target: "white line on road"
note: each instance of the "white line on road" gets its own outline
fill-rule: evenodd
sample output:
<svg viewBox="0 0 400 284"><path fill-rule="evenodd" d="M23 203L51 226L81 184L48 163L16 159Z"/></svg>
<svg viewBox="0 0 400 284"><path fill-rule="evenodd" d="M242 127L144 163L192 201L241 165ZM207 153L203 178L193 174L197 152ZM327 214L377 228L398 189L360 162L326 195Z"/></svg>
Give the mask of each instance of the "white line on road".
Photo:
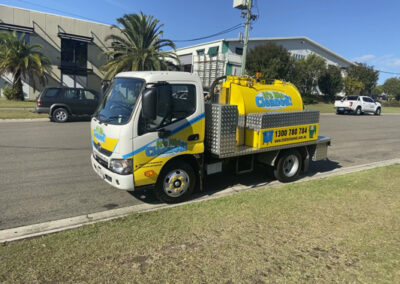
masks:
<svg viewBox="0 0 400 284"><path fill-rule="evenodd" d="M276 181L268 183L262 183L251 187L239 185L220 191L210 196L205 196L186 202L174 205L162 204L142 204L95 213L69 218L52 221L3 230L0 231L0 243L10 242L27 238L35 237L62 231L80 227L86 225L110 220L123 217L133 213L152 211L179 206L185 204L204 201L231 195L241 191L259 189L267 186L272 187L282 186L286 185ZM326 173L318 173L311 177L305 177L295 183L326 178L332 176L347 174L370 169L397 164L400 164L400 158L349 167L336 169Z"/></svg>

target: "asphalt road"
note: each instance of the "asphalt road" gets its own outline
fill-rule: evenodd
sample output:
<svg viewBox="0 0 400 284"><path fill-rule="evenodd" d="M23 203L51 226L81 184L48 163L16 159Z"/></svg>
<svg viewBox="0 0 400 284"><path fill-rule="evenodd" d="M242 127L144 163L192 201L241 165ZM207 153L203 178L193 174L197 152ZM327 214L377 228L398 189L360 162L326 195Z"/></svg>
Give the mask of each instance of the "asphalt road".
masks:
<svg viewBox="0 0 400 284"><path fill-rule="evenodd" d="M104 182L93 172L90 163L90 134L88 120L63 124L44 122L0 122L0 229L5 229L91 213L138 204L143 202L156 203L150 192L133 194L115 189ZM332 146L328 149L329 160L312 163L308 175L313 175L318 172L326 172L337 168L363 164L400 157L400 115L383 115L379 117L371 115L355 116L321 115L320 135L332 137ZM227 173L215 175L207 180L206 185L207 190L201 194L211 195L218 190L239 184L250 186L270 180L261 168L253 173L238 177Z"/></svg>

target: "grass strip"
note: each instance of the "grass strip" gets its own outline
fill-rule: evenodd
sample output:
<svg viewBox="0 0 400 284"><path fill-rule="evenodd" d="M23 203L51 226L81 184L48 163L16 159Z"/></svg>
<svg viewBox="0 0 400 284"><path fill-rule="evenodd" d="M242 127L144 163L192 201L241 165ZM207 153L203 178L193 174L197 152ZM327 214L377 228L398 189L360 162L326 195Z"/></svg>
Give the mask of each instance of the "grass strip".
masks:
<svg viewBox="0 0 400 284"><path fill-rule="evenodd" d="M201 283L283 282L287 283L310 282L335 282L400 283L400 164L342 176L338 176L320 180L245 192L229 197L152 212L136 214L118 220L86 226L81 228L43 237L11 243L0 247L0 283L62 282L79 283L83 282L136 283Z"/></svg>
<svg viewBox="0 0 400 284"><path fill-rule="evenodd" d="M0 108L34 108L36 105L36 101L20 101L8 100L5 98L0 98Z"/></svg>
<svg viewBox="0 0 400 284"><path fill-rule="evenodd" d="M2 110L0 107L0 119L17 119L36 118L45 118L49 116L48 114L40 114L33 112L29 110Z"/></svg>

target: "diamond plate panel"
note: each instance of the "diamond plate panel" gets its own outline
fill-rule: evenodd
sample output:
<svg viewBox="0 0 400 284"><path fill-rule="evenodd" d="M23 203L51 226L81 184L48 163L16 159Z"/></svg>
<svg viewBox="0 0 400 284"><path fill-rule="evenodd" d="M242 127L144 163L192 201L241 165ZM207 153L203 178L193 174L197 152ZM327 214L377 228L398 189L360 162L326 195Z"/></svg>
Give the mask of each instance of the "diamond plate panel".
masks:
<svg viewBox="0 0 400 284"><path fill-rule="evenodd" d="M303 110L305 111L291 112L278 112L256 113L251 113L246 116L246 127L250 129L258 130L278 127L293 126L298 125L315 123L319 123L319 111L309 110Z"/></svg>
<svg viewBox="0 0 400 284"><path fill-rule="evenodd" d="M238 125L238 111L236 105L230 105L216 104L206 103L205 106L206 130L205 145L206 149L212 153L218 155L231 153L235 151L236 145L236 129Z"/></svg>

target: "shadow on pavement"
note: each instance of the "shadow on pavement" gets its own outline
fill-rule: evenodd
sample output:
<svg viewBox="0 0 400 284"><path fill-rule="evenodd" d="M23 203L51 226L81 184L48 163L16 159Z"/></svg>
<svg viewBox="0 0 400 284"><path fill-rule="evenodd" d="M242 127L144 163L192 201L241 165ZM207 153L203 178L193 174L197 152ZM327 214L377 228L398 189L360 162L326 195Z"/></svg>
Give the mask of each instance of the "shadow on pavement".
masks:
<svg viewBox="0 0 400 284"><path fill-rule="evenodd" d="M251 188L262 186L266 186L271 182L275 180L265 166L261 165L257 165L253 172L241 175L234 174L232 169L227 169L220 173L212 175L206 177L203 184L203 192L196 191L189 200L197 199L206 196L211 196L221 191L222 190L236 186ZM338 162L328 160L324 160L326 161L311 162L310 167L308 172L300 177L300 180L305 177L310 177L320 173L328 172L341 167ZM160 203L156 198L152 190L148 189L143 191L135 192L128 192L134 197L148 204L158 204Z"/></svg>

